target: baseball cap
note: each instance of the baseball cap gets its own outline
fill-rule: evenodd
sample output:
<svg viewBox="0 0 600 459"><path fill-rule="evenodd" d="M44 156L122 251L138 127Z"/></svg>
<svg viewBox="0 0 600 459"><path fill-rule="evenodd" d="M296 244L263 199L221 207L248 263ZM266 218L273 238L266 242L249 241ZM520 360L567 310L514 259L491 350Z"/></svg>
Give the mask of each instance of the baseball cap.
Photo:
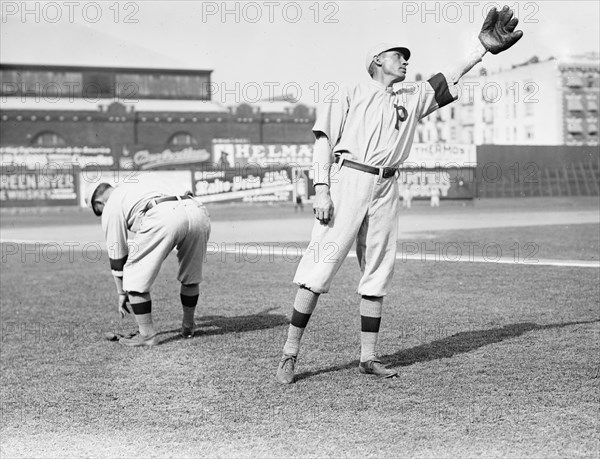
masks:
<svg viewBox="0 0 600 459"><path fill-rule="evenodd" d="M84 192L84 201L85 205L91 209L92 207L92 198L94 193L101 182L97 182L99 183L91 183L86 185Z"/></svg>
<svg viewBox="0 0 600 459"><path fill-rule="evenodd" d="M99 190L101 186L105 186L101 190L105 190L107 186L113 186L109 183L105 182L101 182L99 183L89 184L86 188L84 194L84 199L85 205L93 211L95 215L99 216L101 215L94 205L94 199L97 198L96 194Z"/></svg>
<svg viewBox="0 0 600 459"><path fill-rule="evenodd" d="M372 62L374 57L386 51L389 51L395 49L401 50L405 55L408 60L411 54L410 50L396 43L384 42L385 43L380 43L372 47L367 54L365 63L367 72Z"/></svg>

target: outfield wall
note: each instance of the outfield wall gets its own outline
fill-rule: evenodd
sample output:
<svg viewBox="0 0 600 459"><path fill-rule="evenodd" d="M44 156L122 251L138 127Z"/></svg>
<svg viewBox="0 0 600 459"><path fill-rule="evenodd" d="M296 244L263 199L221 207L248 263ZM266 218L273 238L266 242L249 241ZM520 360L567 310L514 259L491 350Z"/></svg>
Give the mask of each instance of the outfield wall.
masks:
<svg viewBox="0 0 600 459"><path fill-rule="evenodd" d="M598 185L600 174L600 148L596 146L568 146L564 145L548 146L527 146L483 145L477 147L476 189L478 197L592 196L598 196L600 191Z"/></svg>
<svg viewBox="0 0 600 459"><path fill-rule="evenodd" d="M600 158L600 147L596 146L568 146L564 145L536 146L519 145L515 146L499 145L482 145L477 147L477 168L480 172L486 164L495 163L499 165L502 169L504 174L510 175L516 162L523 168L530 163L536 164L539 169L546 167L560 167L580 162L598 162Z"/></svg>
<svg viewBox="0 0 600 459"><path fill-rule="evenodd" d="M475 197L573 196L599 196L600 160L600 148L587 146L521 146L485 145L477 147L475 156L474 146L429 145L415 144L415 149L400 174L400 188L411 187L413 197L427 199L435 187L440 190L442 199L471 199ZM167 184L177 193L189 190L206 202L293 202L299 194L305 199L313 196L312 173L308 165L289 164L281 167L248 164L235 168L217 168L215 163L208 167L188 165L178 170L141 171L137 170L117 170L100 167L85 170L59 169L52 164L34 168L2 164L0 181L0 207L83 206L87 188L103 181L115 184L135 181L137 177L150 175Z"/></svg>

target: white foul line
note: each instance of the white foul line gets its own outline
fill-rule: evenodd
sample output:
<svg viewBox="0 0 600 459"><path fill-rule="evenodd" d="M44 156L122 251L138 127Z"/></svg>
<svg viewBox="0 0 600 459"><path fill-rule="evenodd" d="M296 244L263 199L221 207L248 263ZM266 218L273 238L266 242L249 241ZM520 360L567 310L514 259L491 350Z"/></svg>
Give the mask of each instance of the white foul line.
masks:
<svg viewBox="0 0 600 459"><path fill-rule="evenodd" d="M460 263L470 263L507 264L533 266L545 266L591 268L600 268L600 260L539 259L533 258L526 258L522 259L506 257L484 257L471 255L467 256L460 256L456 258L441 257L437 254L412 254L396 253L396 260L405 261ZM257 243L220 244L208 242L207 256L219 254L245 257L246 261L257 262L256 257L266 256L271 257L283 257L291 261L299 261L300 256L305 252L298 243L276 244L263 243L264 249ZM30 244L58 246L69 241L38 241L22 239L0 239L0 244ZM324 262L335 262L335 253L324 256ZM99 246L97 242L83 242L75 246L91 244ZM356 252L352 251L348 254L348 258L357 258ZM284 245L278 248L274 245Z"/></svg>

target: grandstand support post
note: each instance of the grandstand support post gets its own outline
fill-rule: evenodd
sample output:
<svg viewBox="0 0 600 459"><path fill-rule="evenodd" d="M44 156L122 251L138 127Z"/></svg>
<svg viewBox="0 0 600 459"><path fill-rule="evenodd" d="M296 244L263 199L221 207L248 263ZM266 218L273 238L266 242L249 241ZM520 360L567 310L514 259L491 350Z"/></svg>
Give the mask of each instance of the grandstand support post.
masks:
<svg viewBox="0 0 600 459"><path fill-rule="evenodd" d="M566 184L567 195L570 196L572 196L573 195L569 181L569 176L568 171L566 165L563 164L562 171L563 171Z"/></svg>
<svg viewBox="0 0 600 459"><path fill-rule="evenodd" d="M590 160L589 163L589 171L590 171L595 188L595 195L596 195L600 194L599 186L598 182L598 178L595 173L594 164L592 160Z"/></svg>
<svg viewBox="0 0 600 459"><path fill-rule="evenodd" d="M547 168L545 168L545 174L547 179L549 195L551 197L553 196L553 192L552 187L553 186L551 177L550 176L549 169Z"/></svg>
<svg viewBox="0 0 600 459"><path fill-rule="evenodd" d="M588 181L588 175L583 165L583 162L579 161L577 164L579 168L584 184L586 190L587 196L591 196L592 195Z"/></svg>

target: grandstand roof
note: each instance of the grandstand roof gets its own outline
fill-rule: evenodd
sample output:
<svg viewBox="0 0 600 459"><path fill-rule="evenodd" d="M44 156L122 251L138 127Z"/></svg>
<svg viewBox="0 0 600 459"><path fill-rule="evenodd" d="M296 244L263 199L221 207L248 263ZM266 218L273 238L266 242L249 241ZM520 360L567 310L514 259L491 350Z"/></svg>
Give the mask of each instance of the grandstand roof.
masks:
<svg viewBox="0 0 600 459"><path fill-rule="evenodd" d="M5 97L0 103L0 109L5 110L60 111L106 111L109 106L116 101L122 104L129 109L133 109L137 112L170 112L177 113L181 112L198 113L228 113L227 108L220 104L213 101L191 100L140 99L136 101L130 101L121 99L117 100L111 98L92 100L80 98L54 100L40 97Z"/></svg>
<svg viewBox="0 0 600 459"><path fill-rule="evenodd" d="M3 63L57 66L72 66L150 68L201 70L200 63L194 59L187 62L183 62L122 38L80 24L70 24L67 28L60 24L38 23L32 24L9 20L1 26L0 54Z"/></svg>

